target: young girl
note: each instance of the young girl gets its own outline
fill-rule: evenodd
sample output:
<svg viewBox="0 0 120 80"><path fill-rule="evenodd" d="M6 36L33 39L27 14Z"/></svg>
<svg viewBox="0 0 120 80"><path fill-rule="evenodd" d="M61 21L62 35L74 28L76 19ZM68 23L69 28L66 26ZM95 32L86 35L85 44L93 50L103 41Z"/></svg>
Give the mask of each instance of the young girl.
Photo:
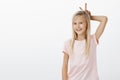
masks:
<svg viewBox="0 0 120 80"><path fill-rule="evenodd" d="M77 12L78 13L74 14L72 21L72 25L73 35L72 39L69 39L65 41L63 50L64 56L63 60L62 73L62 80L99 80L98 72L97 71L96 54L96 48L98 44L100 36L101 36L105 28L107 20L107 17L105 16L95 16L91 15L90 11L87 10L87 4L85 4L85 9L84 11L81 7L82 10ZM91 35L90 32L90 20L92 20L99 21L100 23L95 33ZM69 70L68 72L68 62L70 62Z"/></svg>

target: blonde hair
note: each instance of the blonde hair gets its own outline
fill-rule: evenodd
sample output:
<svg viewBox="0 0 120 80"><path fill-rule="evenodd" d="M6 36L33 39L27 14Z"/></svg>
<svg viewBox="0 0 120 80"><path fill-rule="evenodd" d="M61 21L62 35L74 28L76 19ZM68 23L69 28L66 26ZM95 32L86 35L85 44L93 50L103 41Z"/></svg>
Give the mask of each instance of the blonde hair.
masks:
<svg viewBox="0 0 120 80"><path fill-rule="evenodd" d="M86 39L86 43L85 48L86 46L85 51L87 58L89 56L90 46L90 17L87 12L83 11L79 11L73 15L72 24L72 33L73 31L72 35L71 46L70 45L71 49L71 55L73 52L74 44L75 40L77 37L77 33L74 31L73 26L73 22L75 17L77 16L81 16L81 15L85 17L87 25L86 29L87 27L85 37Z"/></svg>

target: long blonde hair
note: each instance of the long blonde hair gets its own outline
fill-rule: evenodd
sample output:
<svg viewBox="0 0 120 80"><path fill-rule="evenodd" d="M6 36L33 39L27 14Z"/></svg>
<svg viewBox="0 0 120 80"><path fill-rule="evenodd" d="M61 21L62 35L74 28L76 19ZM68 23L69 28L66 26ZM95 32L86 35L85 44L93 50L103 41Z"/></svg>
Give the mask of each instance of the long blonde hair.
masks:
<svg viewBox="0 0 120 80"><path fill-rule="evenodd" d="M85 48L86 46L85 51L87 58L89 56L90 46L90 17L86 11L79 11L73 15L72 24L72 33L73 31L72 35L71 46L70 45L71 49L71 55L73 52L75 39L77 38L77 33L74 31L73 26L74 17L79 16L80 15L81 17L81 15L85 17L87 25L86 29L87 27L85 36L86 40L86 44Z"/></svg>

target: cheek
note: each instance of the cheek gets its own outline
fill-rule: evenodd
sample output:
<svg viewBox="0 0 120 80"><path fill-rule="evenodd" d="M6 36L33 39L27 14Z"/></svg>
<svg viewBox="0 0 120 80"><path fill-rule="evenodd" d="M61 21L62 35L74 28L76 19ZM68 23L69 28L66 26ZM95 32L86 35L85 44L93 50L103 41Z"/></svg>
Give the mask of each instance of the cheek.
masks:
<svg viewBox="0 0 120 80"><path fill-rule="evenodd" d="M85 24L82 24L81 27L85 29L87 28Z"/></svg>
<svg viewBox="0 0 120 80"><path fill-rule="evenodd" d="M76 29L78 27L75 25L73 25L73 29Z"/></svg>
<svg viewBox="0 0 120 80"><path fill-rule="evenodd" d="M84 24L81 24L81 26L85 27L86 26L85 22Z"/></svg>
<svg viewBox="0 0 120 80"><path fill-rule="evenodd" d="M75 30L75 26L73 24L72 29Z"/></svg>
<svg viewBox="0 0 120 80"><path fill-rule="evenodd" d="M88 30L87 29L86 25L85 27L84 25L82 29L84 30L82 31L84 31Z"/></svg>

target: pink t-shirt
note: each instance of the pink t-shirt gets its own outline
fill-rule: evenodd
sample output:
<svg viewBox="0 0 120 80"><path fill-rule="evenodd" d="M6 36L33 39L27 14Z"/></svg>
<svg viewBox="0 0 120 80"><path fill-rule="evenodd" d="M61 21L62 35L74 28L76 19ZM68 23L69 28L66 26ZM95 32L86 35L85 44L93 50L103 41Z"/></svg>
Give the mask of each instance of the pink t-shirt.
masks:
<svg viewBox="0 0 120 80"><path fill-rule="evenodd" d="M67 53L69 56L69 64L68 68L69 66L68 76L68 80L99 80L98 71L97 73L97 68L96 53L96 48L98 44L96 39L95 34L93 34L89 37L91 37L90 50L90 57L87 59L86 60L84 53L85 55L85 45L86 41L84 40L78 41L80 40L75 40L74 47L74 52L72 56L70 53L70 39L65 41L64 45L63 52Z"/></svg>

